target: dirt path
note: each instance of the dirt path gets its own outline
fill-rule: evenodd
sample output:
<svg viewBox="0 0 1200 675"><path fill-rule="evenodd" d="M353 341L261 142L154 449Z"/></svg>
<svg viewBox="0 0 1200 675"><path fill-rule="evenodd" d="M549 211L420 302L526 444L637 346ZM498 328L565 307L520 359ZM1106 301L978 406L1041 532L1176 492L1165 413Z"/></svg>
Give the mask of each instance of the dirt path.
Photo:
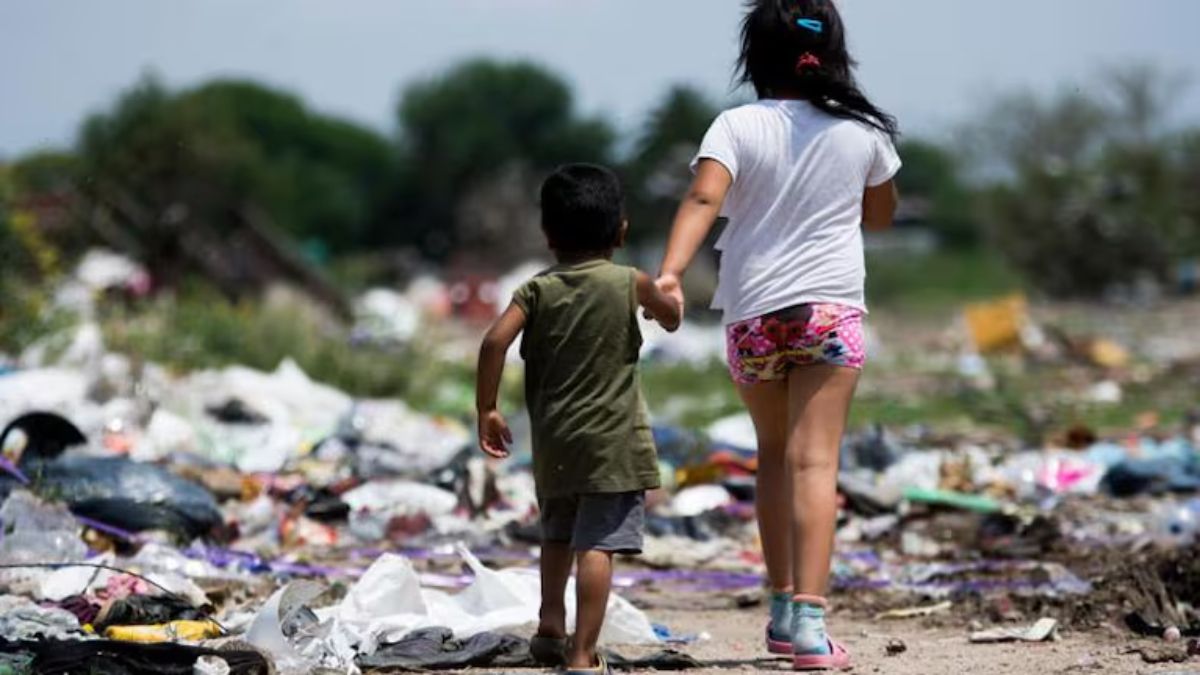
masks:
<svg viewBox="0 0 1200 675"><path fill-rule="evenodd" d="M1200 675L1200 658L1184 664L1147 665L1138 654L1125 653L1135 643L1124 636L1100 632L1084 634L1064 633L1060 642L1029 644L980 645L968 643L965 628L961 631L925 628L920 621L874 623L834 618L831 627L855 657L855 673L883 673L901 675L995 675L1011 673L1047 675L1073 673L1184 673ZM711 667L699 672L716 673L735 671L752 672L777 672L790 670L787 660L763 659L760 642L761 622L758 610L699 613L669 612L655 615L655 620L663 622L680 632L707 631L714 639L689 646L684 650ZM895 657L884 654L890 638L900 638L908 649Z"/></svg>
<svg viewBox="0 0 1200 675"><path fill-rule="evenodd" d="M900 675L984 675L1019 674L1023 675L1158 674L1200 675L1200 656L1186 663L1146 664L1139 654L1127 652L1134 646L1162 647L1162 641L1138 642L1119 632L1063 633L1059 642L981 645L967 643L966 630L924 627L919 620L875 623L835 617L831 625L837 636L844 641L857 661L852 673ZM680 634L707 632L712 638L681 648L707 666L687 673L791 672L788 660L768 658L761 646L762 619L759 610L699 612L653 611L653 618ZM891 638L901 639L908 649L900 655L886 656L885 648ZM628 656L639 656L637 650L621 649ZM472 669L471 673L492 672Z"/></svg>

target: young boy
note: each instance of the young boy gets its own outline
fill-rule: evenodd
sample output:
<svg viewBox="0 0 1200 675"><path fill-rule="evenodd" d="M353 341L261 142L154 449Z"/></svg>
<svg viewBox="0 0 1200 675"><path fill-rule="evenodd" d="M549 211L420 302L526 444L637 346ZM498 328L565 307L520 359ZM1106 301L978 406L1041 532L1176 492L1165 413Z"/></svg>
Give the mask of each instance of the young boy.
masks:
<svg viewBox="0 0 1200 675"><path fill-rule="evenodd" d="M481 450L495 458L507 458L511 434L496 404L507 349L523 331L521 354L526 363L526 400L532 422L534 473L541 513L542 541L540 626L531 648L543 662L565 661L568 673L609 672L596 650L609 595L613 553L633 554L641 552L645 491L660 486L656 453L640 388L637 364L642 340L636 316L639 305L669 330L677 329L683 309L657 289L650 277L634 269L613 264L613 250L623 245L628 227L619 182L612 172L600 166L577 164L560 168L546 180L541 189L542 227L558 264L525 283L484 338L478 365L477 407ZM575 636L567 648L564 595L573 562L577 565L577 623Z"/></svg>

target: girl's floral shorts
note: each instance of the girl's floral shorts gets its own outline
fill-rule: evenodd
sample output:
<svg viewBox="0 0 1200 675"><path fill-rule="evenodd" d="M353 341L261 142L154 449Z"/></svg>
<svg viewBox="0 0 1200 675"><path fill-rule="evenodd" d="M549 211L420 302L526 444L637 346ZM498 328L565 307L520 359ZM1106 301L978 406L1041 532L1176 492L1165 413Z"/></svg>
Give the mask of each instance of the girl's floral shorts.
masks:
<svg viewBox="0 0 1200 675"><path fill-rule="evenodd" d="M792 367L821 364L832 365L862 370L866 357L863 328L864 312L856 308L832 304L808 304L793 307L726 326L727 357L731 374L737 384L752 384L784 379Z"/></svg>

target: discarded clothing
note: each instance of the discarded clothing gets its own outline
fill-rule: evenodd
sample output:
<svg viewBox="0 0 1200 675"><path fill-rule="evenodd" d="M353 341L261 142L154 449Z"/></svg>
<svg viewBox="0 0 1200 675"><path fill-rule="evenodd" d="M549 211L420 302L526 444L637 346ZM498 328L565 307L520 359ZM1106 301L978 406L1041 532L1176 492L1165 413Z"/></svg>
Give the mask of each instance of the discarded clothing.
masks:
<svg viewBox="0 0 1200 675"><path fill-rule="evenodd" d="M704 665L689 655L673 650L663 650L645 657L634 659L626 658L614 652L604 650L605 656L611 667L618 670L643 670L666 671L678 671L704 667Z"/></svg>
<svg viewBox="0 0 1200 675"><path fill-rule="evenodd" d="M0 615L0 634L6 637L24 640L29 639L41 639L64 638L80 633L80 624L75 615L68 611L54 607L40 607L31 603L12 608Z"/></svg>
<svg viewBox="0 0 1200 675"><path fill-rule="evenodd" d="M1102 479L1102 487L1110 494L1116 497L1130 497L1142 494L1161 494L1167 492L1194 492L1200 490L1200 476L1192 472L1193 467L1186 462L1170 458L1142 460L1129 460L1113 466Z"/></svg>
<svg viewBox="0 0 1200 675"><path fill-rule="evenodd" d="M488 632L480 633L465 640L454 640L452 629L444 628L431 628L412 632L399 642L381 647L372 655L358 659L357 664L364 669L379 668L396 668L406 670L446 670L476 667L516 668L536 667L536 663L530 653L528 640L513 636Z"/></svg>
<svg viewBox="0 0 1200 675"><path fill-rule="evenodd" d="M81 625L90 624L94 624L96 619L99 614L101 607L80 594L66 598L57 604L62 609L69 612L75 616Z"/></svg>
<svg viewBox="0 0 1200 675"><path fill-rule="evenodd" d="M64 673L93 673L109 675L192 675L195 662L202 656L217 656L229 665L231 675L268 675L270 669L266 660L259 652L244 650L215 650L176 644L141 644L102 640L79 641L45 640L12 642L0 637L0 654L33 654L31 672L37 675L60 675Z"/></svg>
<svg viewBox="0 0 1200 675"><path fill-rule="evenodd" d="M173 621L188 620L193 621L207 618L207 613L194 607L185 599L174 596L155 596L141 595L128 597L113 602L96 622L96 628L101 629L111 626L139 626L169 623Z"/></svg>
<svg viewBox="0 0 1200 675"><path fill-rule="evenodd" d="M511 635L488 632L478 634L466 640L456 640L449 628L430 628L413 632L399 642L381 647L372 655L358 659L355 663L365 670L380 668L407 670L447 670L469 668L519 668L538 667L532 656L528 640ZM642 670L675 671L703 667L694 658L674 650L664 650L646 657L631 659L609 650L603 651L611 667L620 670Z"/></svg>

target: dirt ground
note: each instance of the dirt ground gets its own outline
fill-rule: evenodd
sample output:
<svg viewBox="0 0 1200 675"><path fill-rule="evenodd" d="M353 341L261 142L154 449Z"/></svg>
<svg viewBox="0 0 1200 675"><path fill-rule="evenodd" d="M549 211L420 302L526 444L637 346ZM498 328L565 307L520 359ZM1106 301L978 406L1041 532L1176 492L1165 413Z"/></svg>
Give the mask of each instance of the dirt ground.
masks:
<svg viewBox="0 0 1200 675"><path fill-rule="evenodd" d="M920 620L897 622L867 622L835 618L830 625L834 633L845 643L855 659L854 673L880 673L910 675L1039 673L1044 675L1074 673L1200 673L1200 659L1184 664L1147 665L1138 654L1125 653L1137 643L1122 634L1095 632L1086 634L1064 633L1059 642L991 645L969 644L966 629L926 628ZM697 672L716 673L733 671L754 672L791 671L787 659L763 658L760 634L763 628L759 609L696 614L683 612L656 615L654 620L664 622L678 632L707 631L714 639L689 645L685 651L711 667ZM903 654L886 656L886 646L893 637L902 640L908 648Z"/></svg>
<svg viewBox="0 0 1200 675"><path fill-rule="evenodd" d="M1091 674L1161 674L1200 675L1200 656L1184 663L1147 664L1138 653L1129 653L1133 647L1164 648L1162 641L1138 641L1119 631L1064 632L1058 642L980 645L967 642L967 629L927 628L921 620L872 622L834 617L831 625L834 632L847 646L856 661L853 673L911 675ZM707 632L712 638L680 648L707 666L685 673L790 672L790 663L785 659L770 658L761 647L762 620L761 609L702 612L654 611L653 618L680 634ZM903 641L907 651L893 657L885 654L886 644L895 637ZM624 648L619 652L631 657L640 655L639 650ZM476 669L470 673L494 672Z"/></svg>

